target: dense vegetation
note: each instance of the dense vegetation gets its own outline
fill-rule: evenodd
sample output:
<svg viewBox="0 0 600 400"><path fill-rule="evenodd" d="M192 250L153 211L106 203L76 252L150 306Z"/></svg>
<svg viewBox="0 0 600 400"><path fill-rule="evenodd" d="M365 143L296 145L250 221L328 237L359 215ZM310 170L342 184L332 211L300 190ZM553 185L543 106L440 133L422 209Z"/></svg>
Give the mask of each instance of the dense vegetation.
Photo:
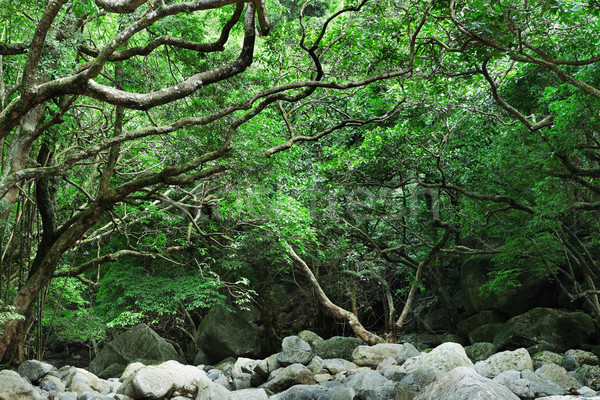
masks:
<svg viewBox="0 0 600 400"><path fill-rule="evenodd" d="M484 290L500 290L518 283L520 274L533 272L555 280L572 301L583 299L589 312L600 322L597 280L600 269L600 141L600 8L591 0L432 1L350 0L191 1L151 0L11 0L0 3L0 137L2 148L0 183L0 363L41 355L50 333L65 341L95 345L120 329L142 321L192 337L199 314L216 303L243 304L268 296L270 287L296 269L304 274L323 307L370 343L393 339L406 323L418 292L429 291L445 306L450 322L459 318L444 286L469 254L493 254L498 266ZM362 326L359 318L377 298L384 302L381 329L377 334Z"/></svg>

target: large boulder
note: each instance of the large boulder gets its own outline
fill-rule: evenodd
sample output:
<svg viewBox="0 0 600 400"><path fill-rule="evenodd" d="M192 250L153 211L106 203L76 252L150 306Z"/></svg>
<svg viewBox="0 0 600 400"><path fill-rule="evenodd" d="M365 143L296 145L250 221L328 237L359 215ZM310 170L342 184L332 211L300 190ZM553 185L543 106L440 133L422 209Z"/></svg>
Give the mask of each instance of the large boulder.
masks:
<svg viewBox="0 0 600 400"><path fill-rule="evenodd" d="M282 369L276 370L271 373L268 381L259 387L272 392L277 393L284 391L292 386L300 384L309 385L314 384L315 382L312 372L302 364L293 364Z"/></svg>
<svg viewBox="0 0 600 400"><path fill-rule="evenodd" d="M479 255L468 258L461 268L459 282L467 314L474 314L486 310L495 310L513 316L524 312L532 307L549 305L556 296L548 281L547 276L529 272L522 273L518 278L519 287L509 289L499 293L482 293L480 289L489 279L489 273L496 269L492 256L486 255Z"/></svg>
<svg viewBox="0 0 600 400"><path fill-rule="evenodd" d="M277 360L281 366L287 366L296 363L306 365L313 359L313 352L309 344L297 336L290 336L284 338L282 342L282 351L277 354Z"/></svg>
<svg viewBox="0 0 600 400"><path fill-rule="evenodd" d="M259 332L257 328L249 323L240 312L233 311L229 311L222 306L214 306L203 319L196 332L195 341L199 348L217 362L228 357L243 357L258 358L261 352L259 336Z"/></svg>
<svg viewBox="0 0 600 400"><path fill-rule="evenodd" d="M496 334L494 338L494 343L499 350L512 349L523 347L527 348L543 342L555 352L564 352L586 342L596 330L593 320L589 315L581 312L569 312L553 309L539 307L509 319Z"/></svg>
<svg viewBox="0 0 600 400"><path fill-rule="evenodd" d="M28 379L32 382L36 383L49 372L55 368L50 364L38 361L39 360L28 360L19 365L18 371L19 375Z"/></svg>
<svg viewBox="0 0 600 400"><path fill-rule="evenodd" d="M317 385L295 385L279 394L270 397L271 400L297 400L328 399L335 393L334 389L329 388Z"/></svg>
<svg viewBox="0 0 600 400"><path fill-rule="evenodd" d="M145 324L139 324L105 345L98 355L90 364L89 369L94 374L100 375L104 369L114 364L127 365L133 362L141 360L144 362L153 361L159 361L176 360L185 364L185 361L177 352L174 347L163 339L153 330Z"/></svg>
<svg viewBox="0 0 600 400"><path fill-rule="evenodd" d="M469 333L479 327L486 324L495 323L502 323L506 321L506 317L501 313L497 311L493 310L484 310L458 323L457 326L458 334L463 337L468 337Z"/></svg>
<svg viewBox="0 0 600 400"><path fill-rule="evenodd" d="M43 398L38 393L29 381L19 375L17 372L9 370L0 371L0 399L5 400L42 400Z"/></svg>
<svg viewBox="0 0 600 400"><path fill-rule="evenodd" d="M503 386L479 375L471 368L467 367L459 367L452 370L441 377L435 382L424 389L414 400L470 400L474 399L487 400L519 400L519 397Z"/></svg>

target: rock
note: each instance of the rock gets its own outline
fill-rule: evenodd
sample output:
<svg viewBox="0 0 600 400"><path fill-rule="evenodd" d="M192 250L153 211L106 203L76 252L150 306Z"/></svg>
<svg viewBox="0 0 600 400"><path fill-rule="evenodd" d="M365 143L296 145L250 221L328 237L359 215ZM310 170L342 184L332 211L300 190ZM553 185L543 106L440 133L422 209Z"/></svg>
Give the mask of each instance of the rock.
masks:
<svg viewBox="0 0 600 400"><path fill-rule="evenodd" d="M430 348L439 346L442 342L442 338L438 335L430 333L411 333L403 334L399 336L397 342L400 343L409 343L413 345L416 349L422 350L426 348Z"/></svg>
<svg viewBox="0 0 600 400"><path fill-rule="evenodd" d="M100 378L105 379L116 377L120 377L122 375L125 370L126 366L121 364L111 364L111 365L104 369L99 375Z"/></svg>
<svg viewBox="0 0 600 400"><path fill-rule="evenodd" d="M283 339L282 344L282 352L277 354L277 360L281 366L286 366L297 363L307 365L313 357L313 352L308 343L296 336L290 336Z"/></svg>
<svg viewBox="0 0 600 400"><path fill-rule="evenodd" d="M326 369L331 374L335 375L341 372L344 372L350 370L355 370L358 368L356 364L352 362L339 358L335 358L337 359L332 359L322 360L322 368Z"/></svg>
<svg viewBox="0 0 600 400"><path fill-rule="evenodd" d="M598 357L593 353L582 350L568 350L564 355L562 359L561 365L568 371L573 371L582 366L583 365L600 365L600 361Z"/></svg>
<svg viewBox="0 0 600 400"><path fill-rule="evenodd" d="M496 349L493 343L485 342L478 342L464 348L467 355L473 362L485 360L491 356L495 353Z"/></svg>
<svg viewBox="0 0 600 400"><path fill-rule="evenodd" d="M583 385L589 387L594 390L599 391L600 389L600 366L583 365L583 366L579 368L573 373L573 377Z"/></svg>
<svg viewBox="0 0 600 400"><path fill-rule="evenodd" d="M260 386L261 387L274 393L278 393L283 391L294 385L302 384L306 385L310 385L315 383L312 372L302 364L294 364L272 372L267 382Z"/></svg>
<svg viewBox="0 0 600 400"><path fill-rule="evenodd" d="M235 391L230 393L231 400L268 400L268 396L264 389L252 388L248 388L250 389L246 389Z"/></svg>
<svg viewBox="0 0 600 400"><path fill-rule="evenodd" d="M356 397L356 393L353 388L348 387L344 387L336 390L334 394L328 399L331 400L352 400Z"/></svg>
<svg viewBox="0 0 600 400"><path fill-rule="evenodd" d="M160 337L156 332L144 324L140 324L120 335L112 341L106 344L95 359L90 363L89 370L95 374L99 374L108 367L113 364L127 365L135 361L144 360L159 361L176 360L185 363L185 361L176 351L173 346Z"/></svg>
<svg viewBox="0 0 600 400"><path fill-rule="evenodd" d="M463 366L474 368L473 364L465 353L464 349L460 344L448 342L440 345L428 353L406 360L399 370L407 375L401 381L402 387L417 390L429 384L447 372L457 367Z"/></svg>
<svg viewBox="0 0 600 400"><path fill-rule="evenodd" d="M526 349L520 349L513 351L505 351L493 355L486 360L477 362L475 365L475 370L484 377L493 378L501 373L501 372L511 370L521 371L527 369L532 370L533 366L531 358Z"/></svg>
<svg viewBox="0 0 600 400"><path fill-rule="evenodd" d="M395 380L399 380L399 386L407 390L415 392L421 391L424 388L429 385L445 373L428 365L423 365L420 369L414 372L407 374L400 368L390 376Z"/></svg>
<svg viewBox="0 0 600 400"><path fill-rule="evenodd" d="M481 326L492 323L502 323L506 321L506 317L502 314L497 311L493 310L484 310L458 323L457 326L458 334L463 337L468 338L468 334L472 331Z"/></svg>
<svg viewBox="0 0 600 400"><path fill-rule="evenodd" d="M251 385L255 387L259 386L265 382L266 382L271 372L275 371L276 369L281 368L277 360L277 355L274 354L267 358L258 362L254 368L252 372L251 381Z"/></svg>
<svg viewBox="0 0 600 400"><path fill-rule="evenodd" d="M193 363L193 364L197 366L200 365L206 365L211 364L213 360L209 357L209 355L205 353L202 349L199 349L194 358Z"/></svg>
<svg viewBox="0 0 600 400"><path fill-rule="evenodd" d="M582 396L585 397L589 397L596 396L598 393L590 388L586 386L583 386L583 387L577 390L577 393Z"/></svg>
<svg viewBox="0 0 600 400"><path fill-rule="evenodd" d="M197 383L197 389L198 393L195 400L231 400L231 395L229 391L219 384L212 382L204 373L200 378Z"/></svg>
<svg viewBox="0 0 600 400"><path fill-rule="evenodd" d="M581 312L569 312L547 308L536 308L526 313L512 318L507 321L494 337L493 343L500 349L507 349L523 347L527 348L539 342L544 341L553 346L555 352L563 352L585 342L596 331L594 323L590 316Z"/></svg>
<svg viewBox="0 0 600 400"><path fill-rule="evenodd" d="M540 396L560 395L564 394L563 388L558 384L545 377L539 375L530 370L523 370L521 373L521 377L526 380L529 381L532 392L536 396Z"/></svg>
<svg viewBox="0 0 600 400"><path fill-rule="evenodd" d="M496 267L492 256L486 255L479 255L468 258L462 266L460 271L459 282L460 290L463 296L465 308L468 314L474 314L486 310L495 310L511 316L517 315L526 311L532 307L550 305L556 296L548 282L547 276L525 271L519 275L518 279L520 286L493 293L482 292L480 288L489 281L489 275Z"/></svg>
<svg viewBox="0 0 600 400"><path fill-rule="evenodd" d="M509 390L503 386L479 375L471 368L466 367L458 367L445 374L436 381L427 387L419 394L413 400L471 400L476 399L487 400L519 400L519 398Z"/></svg>
<svg viewBox="0 0 600 400"><path fill-rule="evenodd" d="M14 371L8 370L2 370L0 373L0 399L5 400L43 400L43 398L36 390L31 383Z"/></svg>
<svg viewBox="0 0 600 400"><path fill-rule="evenodd" d="M548 364L552 364L561 365L562 361L562 356L558 354L547 350L543 350L535 354L532 358L534 370L536 370L541 367Z"/></svg>
<svg viewBox="0 0 600 400"><path fill-rule="evenodd" d="M50 364L38 361L39 360L27 360L20 365L18 369L18 373L23 377L29 379L30 382L36 383L44 376L49 372L55 368Z"/></svg>
<svg viewBox="0 0 600 400"><path fill-rule="evenodd" d="M399 344L383 343L372 346L359 346L353 351L351 360L357 365L362 366L375 367L383 360L387 358L393 358L399 363L404 362L408 358L416 356L420 354L416 348L410 343Z"/></svg>
<svg viewBox="0 0 600 400"><path fill-rule="evenodd" d="M207 355L216 360L220 360L230 357L259 357L261 350L258 329L250 324L241 313L227 311L223 306L215 306L209 312L202 321L197 330L195 338L196 343Z"/></svg>
<svg viewBox="0 0 600 400"><path fill-rule="evenodd" d="M41 380L40 384L40 388L49 392L63 392L67 389L65 385L59 378L55 376L47 375Z"/></svg>
<svg viewBox="0 0 600 400"><path fill-rule="evenodd" d="M323 368L323 364L324 360L321 357L317 356L314 356L310 363L306 366L314 374L327 371Z"/></svg>
<svg viewBox="0 0 600 400"><path fill-rule="evenodd" d="M557 384L565 391L570 390L574 388L577 389L583 385L574 378L562 367L558 365L554 364L546 364L541 367L535 371L536 374L547 379L548 379Z"/></svg>
<svg viewBox="0 0 600 400"><path fill-rule="evenodd" d="M145 366L143 363L139 362L135 362L128 365L123 372L120 378L120 381L123 382L133 375L134 374L139 370Z"/></svg>
<svg viewBox="0 0 600 400"><path fill-rule="evenodd" d="M468 336L470 343L485 342L494 342L494 339L498 332L504 327L504 323L490 323L482 325L470 332L469 332Z"/></svg>
<svg viewBox="0 0 600 400"><path fill-rule="evenodd" d="M297 385L290 388L279 394L270 397L271 400L314 400L329 399L335 393L334 389L325 387L318 385Z"/></svg>
<svg viewBox="0 0 600 400"><path fill-rule="evenodd" d="M99 378L89 371L79 368L75 368L69 376L65 379L66 383L66 389L70 391L75 392L81 395L85 393L94 391L103 392L110 388L108 382Z"/></svg>
<svg viewBox="0 0 600 400"><path fill-rule="evenodd" d="M357 373L348 377L342 381L342 384L347 387L351 387L358 392L362 390L370 389L385 385L389 383L390 381L377 372L372 370L366 370Z"/></svg>
<svg viewBox="0 0 600 400"><path fill-rule="evenodd" d="M502 372L492 379L493 381L502 385L507 388L516 395L521 398L533 398L533 392L530 386L530 382L521 378L521 371L509 370Z"/></svg>
<svg viewBox="0 0 600 400"><path fill-rule="evenodd" d="M324 339L315 333L311 331L307 330L303 330L297 334L298 337L308 343L311 348L314 352L317 347L325 341Z"/></svg>
<svg viewBox="0 0 600 400"><path fill-rule="evenodd" d="M348 360L352 360L352 353L358 346L366 344L362 340L351 337L343 337L337 336L326 340L316 346L315 355L317 355L324 359L342 358Z"/></svg>
<svg viewBox="0 0 600 400"><path fill-rule="evenodd" d="M139 398L160 399L176 391L195 394L197 390L197 384L202 378L206 377L206 373L194 366L183 365L175 361L169 361L155 366L147 366L140 369L122 384L117 393L125 394L135 398Z"/></svg>

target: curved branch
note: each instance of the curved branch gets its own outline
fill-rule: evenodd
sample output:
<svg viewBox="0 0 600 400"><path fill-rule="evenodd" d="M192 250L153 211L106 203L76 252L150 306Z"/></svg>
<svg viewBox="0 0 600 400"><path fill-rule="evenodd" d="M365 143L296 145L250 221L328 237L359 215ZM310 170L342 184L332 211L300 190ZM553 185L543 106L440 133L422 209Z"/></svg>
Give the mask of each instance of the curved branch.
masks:
<svg viewBox="0 0 600 400"><path fill-rule="evenodd" d="M27 52L29 48L29 44L23 43L9 44L0 42L0 55L16 55L23 54Z"/></svg>
<svg viewBox="0 0 600 400"><path fill-rule="evenodd" d="M118 13L122 14L131 13L149 0L95 0L96 5L100 8L106 11L114 13Z"/></svg>

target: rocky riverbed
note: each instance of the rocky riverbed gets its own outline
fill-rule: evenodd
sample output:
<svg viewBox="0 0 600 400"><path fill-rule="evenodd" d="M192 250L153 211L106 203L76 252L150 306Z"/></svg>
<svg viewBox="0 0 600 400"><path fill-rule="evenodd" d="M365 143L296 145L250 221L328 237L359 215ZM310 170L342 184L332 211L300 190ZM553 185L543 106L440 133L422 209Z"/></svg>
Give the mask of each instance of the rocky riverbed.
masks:
<svg viewBox="0 0 600 400"><path fill-rule="evenodd" d="M127 400L136 399L203 400L398 400L539 399L549 400L586 399L600 400L600 360L592 353L581 350L570 350L562 354L543 351L532 356L525 348L501 352L482 358L487 346L463 348L459 343L447 342L421 353L411 343L393 344L380 344L373 346L358 345L355 339L349 338L350 347L342 344L343 352L329 355L342 357L324 357L315 354L315 346L323 340L316 335L305 331L299 336L286 337L283 341L281 352L260 360L246 358L230 359L215 366L201 365L185 365L175 360L149 366L139 362L130 363L122 372L115 372L113 377L102 379L84 369L68 366L57 369L50 364L33 360L24 362L17 371L8 370L0 371L0 400Z"/></svg>

